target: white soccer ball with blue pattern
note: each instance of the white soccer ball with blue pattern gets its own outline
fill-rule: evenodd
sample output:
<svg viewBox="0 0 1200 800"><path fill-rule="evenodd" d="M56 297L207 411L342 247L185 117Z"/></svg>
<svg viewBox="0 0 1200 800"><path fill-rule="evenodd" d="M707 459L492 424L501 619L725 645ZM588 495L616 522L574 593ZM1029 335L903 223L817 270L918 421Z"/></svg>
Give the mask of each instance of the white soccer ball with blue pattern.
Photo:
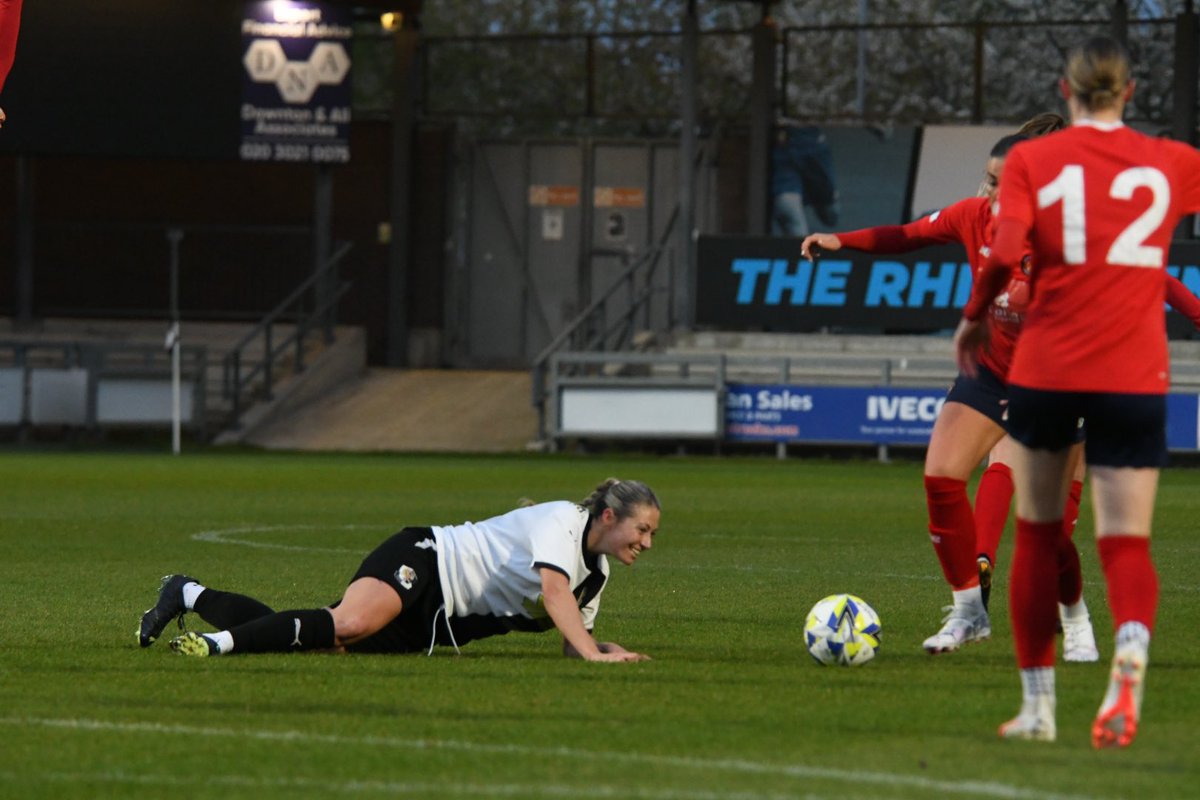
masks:
<svg viewBox="0 0 1200 800"><path fill-rule="evenodd" d="M858 666L871 660L880 646L881 626L878 614L863 600L855 595L842 593L825 597L814 606L807 616L804 633L806 648L815 661L823 665Z"/></svg>

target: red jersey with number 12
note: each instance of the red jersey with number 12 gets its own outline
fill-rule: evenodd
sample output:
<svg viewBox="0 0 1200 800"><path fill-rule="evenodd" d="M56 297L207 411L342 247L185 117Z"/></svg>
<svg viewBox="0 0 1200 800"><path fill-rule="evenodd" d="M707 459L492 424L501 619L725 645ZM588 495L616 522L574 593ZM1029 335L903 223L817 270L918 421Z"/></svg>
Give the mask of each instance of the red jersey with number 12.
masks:
<svg viewBox="0 0 1200 800"><path fill-rule="evenodd" d="M1176 141L1145 136L1120 124L1081 123L1060 132L1018 144L1009 153L1001 180L998 225L1013 219L1029 232L1032 253L1031 298L1009 376L1011 383L1029 388L1069 391L1137 393L1165 393L1169 385L1169 368L1164 316L1166 259L1173 230L1182 216L1200 209L1200 152Z"/></svg>

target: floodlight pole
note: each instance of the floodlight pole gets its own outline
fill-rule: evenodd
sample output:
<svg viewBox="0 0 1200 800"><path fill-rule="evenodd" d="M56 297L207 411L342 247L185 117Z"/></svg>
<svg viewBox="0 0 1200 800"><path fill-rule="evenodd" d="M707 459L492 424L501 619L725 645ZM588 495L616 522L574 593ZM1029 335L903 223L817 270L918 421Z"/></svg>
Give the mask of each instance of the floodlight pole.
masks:
<svg viewBox="0 0 1200 800"><path fill-rule="evenodd" d="M405 366L408 362L409 325L409 276L411 257L410 213L412 206L411 184L414 168L412 154L419 96L420 34L417 13L405 14L402 25L393 32L393 97L391 110L390 233L387 302L388 311L386 361L388 366Z"/></svg>
<svg viewBox="0 0 1200 800"><path fill-rule="evenodd" d="M32 156L18 155L15 160L16 170L16 247L14 320L19 327L31 325L34 318L33 308L34 264L34 230L35 222L34 199L34 166Z"/></svg>
<svg viewBox="0 0 1200 800"><path fill-rule="evenodd" d="M1192 0L1188 0L1184 10L1176 16L1175 31L1174 82L1173 92L1174 104L1173 137L1179 141L1195 146L1197 142L1197 103L1200 96L1200 62L1195 48L1200 47L1200 19L1194 9ZM1193 239L1197 238L1196 223L1199 218L1193 215L1184 219L1177 229L1177 235Z"/></svg>
<svg viewBox="0 0 1200 800"><path fill-rule="evenodd" d="M677 245L672 315L674 326L690 330L694 319L695 271L695 165L697 146L696 64L698 40L697 0L688 0L682 23L681 64L681 119L678 169L679 181L679 215L676 235Z"/></svg>
<svg viewBox="0 0 1200 800"><path fill-rule="evenodd" d="M166 348L171 352L172 370L172 453L178 455L181 451L181 356L179 294L179 246L184 232L179 228L170 228L167 232L167 237L170 248L170 316L171 322L166 339Z"/></svg>

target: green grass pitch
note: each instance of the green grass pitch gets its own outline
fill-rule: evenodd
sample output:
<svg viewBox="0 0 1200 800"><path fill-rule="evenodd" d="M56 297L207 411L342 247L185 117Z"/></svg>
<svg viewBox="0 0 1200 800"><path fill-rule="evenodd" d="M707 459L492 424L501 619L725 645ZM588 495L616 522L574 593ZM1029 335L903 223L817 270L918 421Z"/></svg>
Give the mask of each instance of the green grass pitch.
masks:
<svg viewBox="0 0 1200 800"><path fill-rule="evenodd" d="M1058 666L1058 742L1051 744L1000 741L995 727L1016 712L1020 693L1008 623L1005 580L1012 535L1006 536L993 607L994 638L951 655L930 658L920 649L949 597L927 537L919 464L829 460L624 456L437 457L204 453L183 456L7 452L0 462L0 798L194 797L651 798L682 800L785 798L1170 798L1195 796L1200 782L1200 537L1200 471L1180 467L1163 473L1153 545L1162 589L1141 733L1129 750L1095 752L1087 732L1105 686L1112 632L1091 532L1090 499L1085 498L1078 537L1102 662ZM185 571L216 587L244 591L280 608L319 606L336 599L364 553L402 525L458 522L508 510L520 499L578 499L607 475L645 479L665 504L657 544L630 570L614 562L596 633L654 656L644 664L608 665L562 659L557 634L512 634L425 656L251 656L196 660L173 655L163 643L137 648L135 626L166 572ZM819 667L801 647L802 619L815 600L840 590L862 595L883 618L883 645L875 661L861 668Z"/></svg>

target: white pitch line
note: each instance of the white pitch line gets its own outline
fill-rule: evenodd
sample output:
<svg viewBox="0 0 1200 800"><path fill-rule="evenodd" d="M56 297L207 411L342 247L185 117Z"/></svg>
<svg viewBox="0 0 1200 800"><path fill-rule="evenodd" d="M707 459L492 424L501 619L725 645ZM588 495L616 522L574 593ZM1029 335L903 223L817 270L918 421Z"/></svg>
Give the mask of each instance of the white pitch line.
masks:
<svg viewBox="0 0 1200 800"><path fill-rule="evenodd" d="M354 525L327 526L301 524L271 525L249 526L203 531L191 535L192 540L223 544L234 544L263 549L275 549L300 552L344 553L363 555L370 548L337 548L314 546L280 544L256 541L252 539L236 538L243 534L309 530L347 530L366 529L368 526Z"/></svg>
<svg viewBox="0 0 1200 800"><path fill-rule="evenodd" d="M341 548L301 545L291 545L257 541L243 537L244 534L312 530L338 531L375 530L377 526L358 525L352 524L333 526L302 524L282 525L257 525L202 531L191 535L191 539L210 543L238 545L262 549L271 549L298 552L312 552L365 555L370 548ZM749 565L728 563L722 565L720 569L730 571L790 574L805 571L797 567ZM695 564L672 564L659 562L638 564L638 569L700 571L712 569L711 565ZM918 581L941 582L942 576L933 573L919 574L878 573L875 577ZM1191 593L1200 593L1200 586L1162 584L1159 591ZM1105 585L1099 580L1085 580L1085 586L1099 587Z"/></svg>
<svg viewBox="0 0 1200 800"><path fill-rule="evenodd" d="M819 795L744 792L719 793L703 790L660 790L591 784L583 787L554 784L487 784L383 781L379 780L322 780L302 778L266 778L226 774L209 774L204 779L205 787L224 788L289 789L326 794L451 794L457 797L570 797L641 798L645 800L825 800ZM171 775L133 774L118 770L107 772L50 772L32 775L34 782L74 783L91 782L171 787L196 785L194 776L180 777ZM29 780L31 776L12 772L0 772L5 781Z"/></svg>
<svg viewBox="0 0 1200 800"><path fill-rule="evenodd" d="M241 729L206 727L143 722L125 723L100 720L15 717L0 717L0 725L127 733L148 733L157 736L170 735L323 744L339 746L369 746L400 750L436 750L529 756L539 758L569 758L599 763L628 763L689 770L777 776L800 779L821 779L844 783L860 788L865 784L883 787L906 787L934 793L997 798L1004 800L1089 800L1088 796L1053 794L995 782L938 780L916 775L810 766L799 764L775 764L737 759L707 759L694 757L596 751L567 747L540 747L525 745L486 743L454 740L410 739L382 736L348 736L313 733L295 730Z"/></svg>

